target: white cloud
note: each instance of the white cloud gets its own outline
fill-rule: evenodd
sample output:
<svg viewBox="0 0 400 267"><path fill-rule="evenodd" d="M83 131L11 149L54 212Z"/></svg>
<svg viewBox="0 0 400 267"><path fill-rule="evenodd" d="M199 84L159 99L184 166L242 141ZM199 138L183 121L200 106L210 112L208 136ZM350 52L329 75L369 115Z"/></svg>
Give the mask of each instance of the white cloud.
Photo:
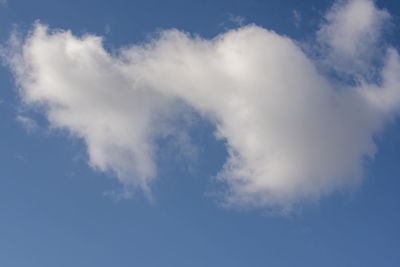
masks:
<svg viewBox="0 0 400 267"><path fill-rule="evenodd" d="M18 115L16 119L26 128L28 132L30 132L35 131L38 127L36 121L26 116L20 115Z"/></svg>
<svg viewBox="0 0 400 267"><path fill-rule="evenodd" d="M296 28L300 27L301 21L302 21L302 17L301 13L297 10L293 10L292 12L293 14L294 26L295 24Z"/></svg>
<svg viewBox="0 0 400 267"><path fill-rule="evenodd" d="M387 25L390 20L390 14L385 10L378 9L372 0L353 0L351 1L338 1L329 11L326 15L326 22L317 33L317 40L326 48L325 55L329 61L329 65L344 73L370 78L376 75L376 67L374 64L386 52L382 43L382 29Z"/></svg>
<svg viewBox="0 0 400 267"><path fill-rule="evenodd" d="M176 30L166 30L148 44L121 49L118 54L111 54L104 49L100 37L89 35L79 37L72 35L70 31L51 31L38 23L22 45L20 52L13 52L10 60L24 103L42 107L52 126L66 129L86 142L91 165L103 171L113 170L122 184L128 187L140 186L148 193L150 183L157 175L156 161L157 155L156 139L175 135L179 140L181 132L175 118L189 109L194 110L216 125L216 137L226 140L229 157L218 178L228 186L224 195L224 203L228 205L253 206L276 206L286 208L302 200L315 199L336 189L358 184L363 174L363 159L375 157L376 147L373 138L397 110L400 97L398 72L400 64L397 52L388 47L383 69L378 71L383 81L378 85L365 78L366 49L378 46L380 26L372 27L388 16L386 11L380 11L369 0L354 0L347 3L336 4L327 16L327 22L318 33L318 40L325 48L326 58L334 54L340 62L355 62L357 73L352 73L356 78L356 86L340 86L318 71L318 65L305 54L291 39L254 25L250 25L224 33L211 40L204 39ZM332 68L341 71L348 71L343 66L334 64Z"/></svg>
<svg viewBox="0 0 400 267"><path fill-rule="evenodd" d="M241 16L236 15L229 13L228 16L229 20L235 24L239 26L243 26L245 21L245 18Z"/></svg>

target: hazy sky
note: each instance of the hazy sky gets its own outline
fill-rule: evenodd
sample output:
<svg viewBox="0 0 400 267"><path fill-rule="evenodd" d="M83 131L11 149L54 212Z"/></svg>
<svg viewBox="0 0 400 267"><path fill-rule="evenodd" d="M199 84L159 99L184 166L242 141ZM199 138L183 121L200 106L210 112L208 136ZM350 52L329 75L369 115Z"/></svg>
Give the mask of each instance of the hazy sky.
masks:
<svg viewBox="0 0 400 267"><path fill-rule="evenodd" d="M0 1L0 119L2 123L0 183L0 266L311 266L397 266L400 262L400 189L398 160L400 152L400 77L399 32L400 5L394 1L351 0L323 1L261 0L239 1L27 1Z"/></svg>

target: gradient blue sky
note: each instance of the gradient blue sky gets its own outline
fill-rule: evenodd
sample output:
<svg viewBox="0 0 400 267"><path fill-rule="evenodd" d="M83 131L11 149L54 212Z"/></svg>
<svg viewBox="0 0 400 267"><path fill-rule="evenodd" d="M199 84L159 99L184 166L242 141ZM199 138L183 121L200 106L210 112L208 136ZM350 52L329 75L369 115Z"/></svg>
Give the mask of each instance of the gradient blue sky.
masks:
<svg viewBox="0 0 400 267"><path fill-rule="evenodd" d="M21 104L12 73L4 64L0 69L0 119L1 123L0 154L0 266L14 267L33 266L72 266L76 267L129 266L230 266L400 266L400 164L400 123L396 120L386 126L384 131L374 137L378 148L374 161L367 160L362 184L349 192L338 190L316 201L302 203L291 212L283 215L264 207L252 209L223 208L210 194L216 186L213 178L219 171L227 156L223 141L214 139L214 125L200 118L190 131L192 142L198 146L196 161L188 162L167 151L159 160L157 181L152 187L154 202L150 201L138 190L132 199L118 200L106 193L120 190L121 186L113 173L96 171L89 167L84 142L60 130L49 129L47 119L40 113ZM175 28L210 38L237 26L237 18L243 18L243 24L253 23L304 43L313 36L333 1L321 0L178 1L121 1L49 1L41 0L33 1L10 0L0 5L0 41L5 44L15 29L23 36L37 20L54 28L70 29L76 36L88 33L105 36L104 45L109 50L148 40L150 35L161 29ZM392 16L392 24L386 37L396 49L400 44L400 2L392 0L378 0L377 6L388 10ZM22 113L36 120L37 125L30 130L16 118ZM161 148L168 151L169 143L161 142ZM297 22L294 11L301 15Z"/></svg>

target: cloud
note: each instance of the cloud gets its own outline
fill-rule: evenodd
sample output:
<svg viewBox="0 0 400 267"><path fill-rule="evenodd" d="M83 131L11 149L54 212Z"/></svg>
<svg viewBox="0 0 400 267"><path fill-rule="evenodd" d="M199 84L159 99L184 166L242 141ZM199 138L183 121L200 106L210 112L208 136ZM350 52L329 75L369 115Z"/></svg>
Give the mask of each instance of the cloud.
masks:
<svg viewBox="0 0 400 267"><path fill-rule="evenodd" d="M377 149L373 138L396 113L399 106L399 77L400 63L397 51L389 47L382 47L380 30L389 16L387 12L380 10L370 0L353 0L335 4L327 14L326 21L318 32L315 45L321 48L324 64L335 71L352 75L352 83L338 83L328 74L320 70L320 62L307 55L292 39L255 25L248 25L221 34L210 40L174 29L161 32L159 36L148 43L121 49L116 53L110 53L104 49L101 37L91 35L75 36L69 31L52 30L38 23L20 46L14 45L8 58L25 104L41 108L52 126L66 129L74 135L85 140L91 166L102 171L113 170L122 184L129 188L140 187L149 194L151 182L157 177L157 139L168 137L182 138L179 120L181 114L196 112L215 125L217 138L225 140L228 157L218 176L219 182L226 184L222 202L229 206L290 208L293 204L306 200L314 200L335 190L359 184L363 175L363 164L366 158L372 159ZM375 46L374 52L385 54L385 59L375 65L366 51ZM379 75L379 81L372 81L367 74L373 71ZM356 66L353 71L346 66Z"/></svg>
<svg viewBox="0 0 400 267"><path fill-rule="evenodd" d="M326 50L324 54L329 62L329 66L334 68L339 71L346 74L362 76L365 78L374 78L376 75L376 64L386 51L383 37L382 39L383 30L390 21L390 14L385 10L378 9L372 0L353 0L351 1L340 1L336 2L326 15L326 22L317 33L317 40Z"/></svg>
<svg viewBox="0 0 400 267"><path fill-rule="evenodd" d="M38 129L38 125L37 125L36 121L26 116L20 115L18 115L16 119L26 128L28 132L30 132L34 131Z"/></svg>
<svg viewBox="0 0 400 267"><path fill-rule="evenodd" d="M106 35L111 33L111 28L110 24L106 24L104 28L104 29Z"/></svg>
<svg viewBox="0 0 400 267"><path fill-rule="evenodd" d="M294 10L292 11L293 15L293 18L294 24L296 28L299 28L302 20L302 16L300 12L298 10Z"/></svg>
<svg viewBox="0 0 400 267"><path fill-rule="evenodd" d="M245 21L245 18L241 16L231 14L230 12L228 15L229 20L233 23L239 26L243 26Z"/></svg>

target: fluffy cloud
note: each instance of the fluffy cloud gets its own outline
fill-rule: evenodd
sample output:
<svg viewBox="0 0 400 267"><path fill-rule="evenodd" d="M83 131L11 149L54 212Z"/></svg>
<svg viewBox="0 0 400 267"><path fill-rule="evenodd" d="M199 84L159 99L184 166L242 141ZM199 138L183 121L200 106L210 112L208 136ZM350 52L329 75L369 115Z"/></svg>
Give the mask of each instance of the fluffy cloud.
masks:
<svg viewBox="0 0 400 267"><path fill-rule="evenodd" d="M255 25L248 25L219 35L209 41L174 29L162 32L157 38L144 45L134 45L111 54L103 48L101 37L91 35L75 36L69 31L49 30L47 26L37 24L20 46L15 44L8 57L25 104L40 107L53 127L60 127L85 140L91 166L104 171L113 170L122 184L128 187L140 187L146 192L150 191L149 185L157 175L156 159L157 151L156 141L166 136L178 136L181 132L174 121L189 108L215 124L217 137L226 140L226 148L229 155L218 176L219 180L227 185L223 202L228 205L289 207L294 203L307 199L315 199L336 189L359 184L363 174L363 161L367 158L373 159L376 148L373 138L390 118L396 115L400 98L399 79L400 61L396 50L382 45L380 31L389 17L388 13L378 9L371 0L354 0L335 4L317 34L317 46L326 65L334 71L351 75L352 86L334 81L320 70L320 62L310 58L293 40ZM386 59L376 63L368 51L384 54ZM371 81L371 71L379 76L378 82Z"/></svg>
<svg viewBox="0 0 400 267"><path fill-rule="evenodd" d="M325 16L326 22L317 33L317 40L325 48L324 55L328 61L328 65L334 68L340 72L358 76L363 76L363 78L374 78L376 75L376 65L381 57L385 55L385 47L382 36L383 30L390 22L390 15L387 11L376 8L374 2L369 0L354 0L350 1L337 1Z"/></svg>

